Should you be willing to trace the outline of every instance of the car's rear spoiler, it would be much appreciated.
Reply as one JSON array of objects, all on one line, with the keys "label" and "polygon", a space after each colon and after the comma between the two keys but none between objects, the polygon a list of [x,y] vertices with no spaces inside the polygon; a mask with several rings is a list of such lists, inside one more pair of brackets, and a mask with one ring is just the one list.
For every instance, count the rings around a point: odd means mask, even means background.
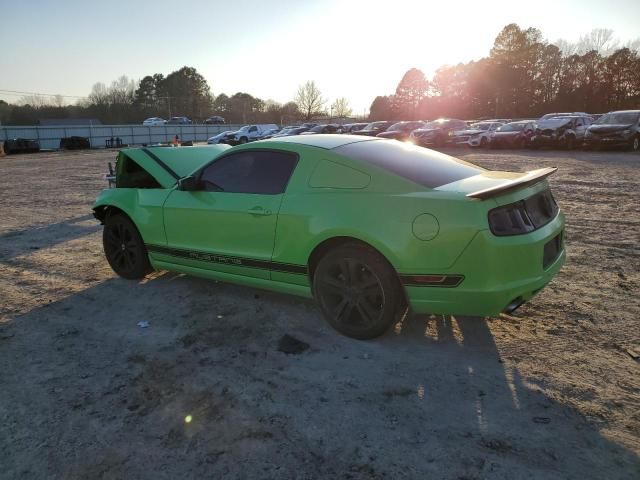
[{"label": "car's rear spoiler", "polygon": [[551,175],[557,171],[557,167],[547,167],[528,172],[518,178],[510,180],[506,180],[502,183],[488,188],[467,194],[466,197],[481,199],[481,200],[497,196],[511,190],[531,185],[537,183]]}]

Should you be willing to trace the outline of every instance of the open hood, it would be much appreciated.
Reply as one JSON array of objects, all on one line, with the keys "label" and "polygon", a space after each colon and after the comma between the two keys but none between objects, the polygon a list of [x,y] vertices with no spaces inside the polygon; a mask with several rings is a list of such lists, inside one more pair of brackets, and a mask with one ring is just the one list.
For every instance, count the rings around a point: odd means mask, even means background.
[{"label": "open hood", "polygon": [[171,188],[179,178],[185,177],[212,160],[231,147],[224,144],[188,147],[161,147],[139,148],[129,148],[121,150],[119,155],[124,155],[132,159],[141,167],[154,177],[163,188]]},{"label": "open hood", "polygon": [[495,197],[512,190],[521,188],[538,183],[557,171],[556,167],[548,167],[524,173],[509,172],[489,171],[438,187],[436,190],[449,191],[455,191],[463,193],[469,198],[484,200],[485,199]]}]

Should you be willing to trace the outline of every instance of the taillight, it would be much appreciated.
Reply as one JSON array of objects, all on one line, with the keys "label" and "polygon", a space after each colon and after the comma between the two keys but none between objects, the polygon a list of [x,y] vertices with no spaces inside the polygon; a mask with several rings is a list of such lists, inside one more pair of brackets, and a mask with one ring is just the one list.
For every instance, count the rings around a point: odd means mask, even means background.
[{"label": "taillight", "polygon": [[515,235],[527,233],[542,227],[551,221],[558,214],[558,206],[549,190],[545,190],[526,199],[490,210],[488,215],[489,225],[493,235],[500,236]]},{"label": "taillight", "polygon": [[488,214],[490,228],[493,234],[497,236],[515,235],[527,233],[533,231],[535,228],[528,215],[523,201],[519,201],[511,204],[493,209]]}]

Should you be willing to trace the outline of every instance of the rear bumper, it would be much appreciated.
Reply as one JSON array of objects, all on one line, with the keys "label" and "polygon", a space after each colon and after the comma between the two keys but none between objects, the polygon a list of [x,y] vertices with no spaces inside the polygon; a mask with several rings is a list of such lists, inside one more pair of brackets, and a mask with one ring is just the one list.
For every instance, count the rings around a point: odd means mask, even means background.
[{"label": "rear bumper", "polygon": [[631,141],[631,135],[629,138],[619,137],[585,137],[584,142],[585,145],[592,148],[625,147],[629,145]]},{"label": "rear bumper", "polygon": [[564,218],[561,212],[553,221],[540,229],[529,234],[505,237],[496,237],[487,230],[478,233],[449,270],[443,274],[457,273],[466,276],[458,287],[404,286],[413,312],[424,313],[494,316],[506,310],[515,301],[518,305],[529,300],[541,289],[549,283],[565,262],[566,255],[564,241],[556,258],[544,268],[544,246],[558,235],[562,234],[564,227]]},{"label": "rear bumper", "polygon": [[530,141],[531,145],[536,146],[553,146],[558,145],[562,137],[546,135],[536,135],[531,137]]}]

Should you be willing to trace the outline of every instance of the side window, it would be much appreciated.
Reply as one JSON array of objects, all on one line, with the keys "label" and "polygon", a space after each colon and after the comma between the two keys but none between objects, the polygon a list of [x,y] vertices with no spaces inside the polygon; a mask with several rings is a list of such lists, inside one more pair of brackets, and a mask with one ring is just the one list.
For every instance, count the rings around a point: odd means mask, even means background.
[{"label": "side window", "polygon": [[232,193],[265,194],[270,195],[283,193],[298,160],[298,156],[292,153],[275,151],[247,151],[229,155],[214,162],[203,170],[200,180],[206,191],[222,191]]},{"label": "side window", "polygon": [[252,133],[257,132],[257,128],[256,126],[252,126],[251,128],[250,126],[249,133]]},{"label": "side window", "polygon": [[580,127],[583,126],[583,120],[581,119],[577,119],[576,122],[576,127]]}]

